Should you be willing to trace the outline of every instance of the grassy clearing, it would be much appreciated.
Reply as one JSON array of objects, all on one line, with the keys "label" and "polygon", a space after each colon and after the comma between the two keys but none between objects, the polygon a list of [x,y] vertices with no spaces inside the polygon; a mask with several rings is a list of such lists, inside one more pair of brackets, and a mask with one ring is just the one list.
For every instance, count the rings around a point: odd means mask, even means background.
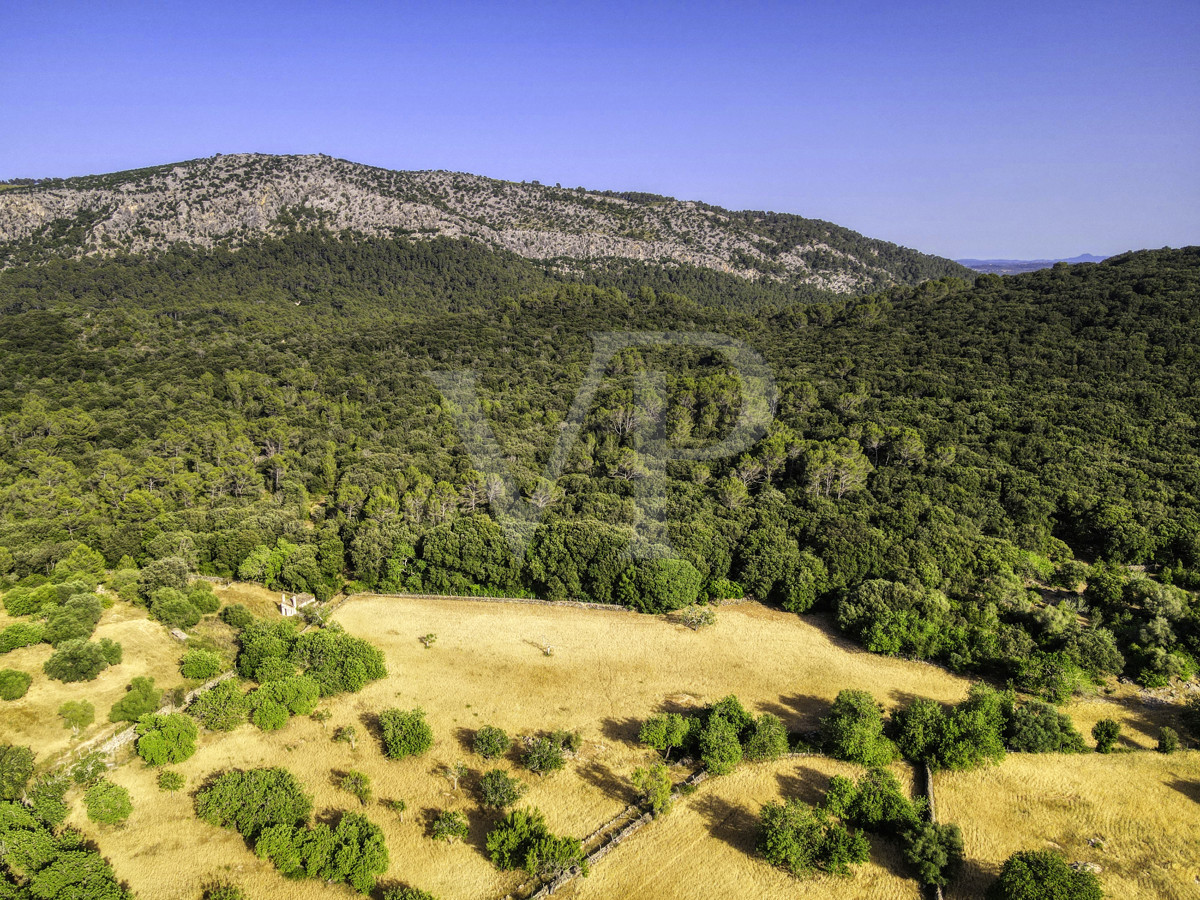
[{"label": "grassy clearing", "polygon": [[76,740],[57,715],[58,707],[67,700],[87,700],[95,706],[96,722],[79,735],[79,741],[110,727],[107,717],[110,707],[123,695],[130,680],[138,676],[154,677],[158,687],[169,688],[182,682],[177,666],[184,649],[161,624],[148,618],[144,609],[118,601],[112,608],[105,610],[93,639],[109,638],[122,643],[123,663],[105,669],[94,681],[67,684],[49,679],[41,669],[53,651],[49,645],[41,644],[12,651],[0,657],[0,668],[13,668],[31,673],[33,681],[27,694],[21,700],[0,703],[0,743],[26,744],[32,746],[40,764],[69,749]]},{"label": "grassy clearing", "polygon": [[[731,775],[703,783],[694,794],[611,853],[588,878],[575,881],[561,896],[573,900],[607,900],[611,898],[657,898],[661,900],[726,900],[733,897],[753,897],[762,900],[802,900],[806,898],[875,898],[879,900],[919,900],[922,892],[911,879],[894,843],[872,839],[872,858],[849,879],[826,875],[799,880],[753,856],[759,811],[763,805],[781,798],[799,797],[809,802],[819,802],[832,775],[856,776],[862,771],[856,766],[818,757],[803,757],[741,767]],[[894,771],[911,787],[912,773],[908,766],[897,766]]]},{"label": "grassy clearing", "polygon": [[[331,704],[333,718],[324,728],[308,719],[294,720],[284,731],[267,735],[247,725],[228,736],[204,735],[197,755],[177,769],[187,776],[189,793],[210,773],[233,767],[287,765],[314,795],[318,812],[361,808],[333,785],[335,774],[353,768],[371,775],[376,797],[407,801],[405,823],[375,803],[365,812],[384,829],[393,864],[387,879],[414,884],[445,898],[496,898],[515,888],[521,877],[497,872],[483,853],[483,839],[495,816],[479,811],[473,786],[488,765],[468,750],[475,728],[493,723],[515,735],[558,727],[581,730],[585,744],[566,770],[540,780],[522,771],[511,758],[500,764],[531,785],[523,802],[541,807],[554,831],[583,837],[633,801],[628,774],[653,756],[634,743],[639,720],[667,706],[688,707],[736,692],[752,710],[777,712],[791,728],[810,728],[842,687],[872,688],[888,704],[919,694],[953,702],[965,695],[967,683],[935,667],[851,652],[822,630],[785,613],[750,604],[722,610],[717,626],[696,633],[660,618],[569,608],[443,600],[359,598],[342,605],[335,618],[350,632],[370,639],[384,650],[392,676]],[[99,829],[75,813],[73,821],[93,837],[143,900],[192,895],[215,876],[242,883],[250,896],[328,896],[329,889],[313,883],[285,881],[250,852],[238,837],[195,821],[187,792],[165,795],[154,786],[153,774],[136,761],[113,774],[133,795],[135,811],[124,829]],[[433,750],[417,760],[386,761],[368,731],[373,715],[387,706],[423,706],[436,735]],[[426,818],[444,807],[466,811],[472,827],[468,841],[451,847],[426,837]],[[729,878],[762,868],[761,877],[795,884],[728,847]],[[775,773],[756,767],[730,777],[756,783],[764,800],[781,789]],[[800,760],[779,770],[799,786],[807,771],[824,787],[823,760]],[[462,759],[472,771],[456,794],[437,769]],[[353,723],[362,736],[356,750],[330,740],[335,728]],[[626,865],[620,859],[643,855],[633,841],[597,871]],[[739,780],[705,789],[716,797],[740,796]],[[428,650],[418,638],[431,631],[439,636]],[[674,812],[704,825],[703,813]],[[746,798],[747,815],[757,816],[758,803]]]},{"label": "grassy clearing", "polygon": [[[1125,900],[1195,898],[1200,872],[1200,752],[1183,752],[1168,756],[1152,753],[1070,756],[1010,754],[1001,766],[968,773],[942,773],[935,776],[935,792],[940,819],[957,822],[963,830],[968,865],[963,878],[948,892],[948,898],[978,898],[1008,856],[1021,849],[1055,848],[1070,859],[1100,864],[1106,895]],[[1104,844],[1092,846],[1087,842],[1099,839]]]}]

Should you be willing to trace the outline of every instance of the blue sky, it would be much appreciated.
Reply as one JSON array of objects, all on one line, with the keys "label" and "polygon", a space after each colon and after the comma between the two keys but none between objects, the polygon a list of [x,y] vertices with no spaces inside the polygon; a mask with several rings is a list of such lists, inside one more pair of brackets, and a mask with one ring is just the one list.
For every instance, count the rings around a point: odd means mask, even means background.
[{"label": "blue sky", "polygon": [[831,220],[868,234],[947,256],[1026,257],[1075,255],[1200,242],[1200,2],[974,3],[831,2],[827,3],[269,3],[33,3],[7,0],[0,15],[0,177],[86,174],[231,152],[326,153],[389,168],[450,168],[509,179],[661,193],[736,208],[771,209]]}]

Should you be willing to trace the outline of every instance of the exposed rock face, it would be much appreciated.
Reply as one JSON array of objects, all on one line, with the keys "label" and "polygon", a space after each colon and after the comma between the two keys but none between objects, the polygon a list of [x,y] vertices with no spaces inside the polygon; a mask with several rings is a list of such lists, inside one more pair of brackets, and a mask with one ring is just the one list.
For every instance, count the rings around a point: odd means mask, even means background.
[{"label": "exposed rock face", "polygon": [[278,156],[238,154],[100,176],[88,176],[0,190],[0,267],[58,256],[154,251],[180,242],[208,248],[222,242],[231,246],[298,227],[321,227],[337,232],[466,238],[571,269],[610,259],[685,264],[751,277],[798,281],[839,292],[854,292],[940,275],[965,273],[956,263],[870,239],[826,222],[785,215],[731,212],[703,204],[641,194],[615,194],[499,181],[472,175],[437,171],[405,172],[384,170],[323,156]]}]

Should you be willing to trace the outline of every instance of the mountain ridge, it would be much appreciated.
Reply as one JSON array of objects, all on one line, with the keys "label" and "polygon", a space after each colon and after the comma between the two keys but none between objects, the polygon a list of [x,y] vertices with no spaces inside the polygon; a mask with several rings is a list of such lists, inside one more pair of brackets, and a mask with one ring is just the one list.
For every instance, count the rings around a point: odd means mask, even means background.
[{"label": "mountain ridge", "polygon": [[466,238],[571,272],[618,261],[704,268],[748,279],[798,283],[837,293],[857,293],[968,272],[957,263],[862,235],[829,222],[782,213],[727,210],[704,203],[635,192],[600,191],[504,181],[442,170],[394,171],[319,155],[289,156],[230,154],[121,172],[9,185],[0,195],[0,268],[55,258],[151,252],[179,244],[234,247],[303,227],[369,235]]}]

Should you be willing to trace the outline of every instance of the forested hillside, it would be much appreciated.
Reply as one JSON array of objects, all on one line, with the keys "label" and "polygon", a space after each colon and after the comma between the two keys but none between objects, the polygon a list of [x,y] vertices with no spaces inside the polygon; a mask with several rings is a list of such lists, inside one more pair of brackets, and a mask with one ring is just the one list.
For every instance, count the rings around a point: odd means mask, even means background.
[{"label": "forested hillside", "polygon": [[[874,651],[940,660],[958,669],[996,673],[1054,697],[1087,679],[1122,670],[1148,684],[1195,671],[1200,638],[1200,456],[1197,451],[1200,250],[1156,251],[1012,277],[948,278],[862,297],[796,305],[764,285],[698,269],[603,272],[574,277],[468,240],[342,239],[320,232],[298,232],[236,251],[179,249],[155,257],[66,260],[0,272],[0,576],[36,577],[82,541],[115,566],[179,557],[192,569],[330,596],[348,579],[378,590],[506,593],[619,602],[655,612],[743,591],[791,610],[834,609],[841,627]],[[540,478],[591,356],[594,332],[696,330],[731,335],[758,349],[773,367],[780,393],[775,424],[750,452],[728,460],[671,463],[666,472],[664,516],[636,502],[650,475],[638,450],[653,435],[694,448],[726,434],[743,400],[722,357],[696,348],[627,350],[612,362],[557,484]],[[477,371],[485,407],[521,492],[545,513],[522,560],[488,512],[500,498],[498,480],[474,469],[427,371]],[[1056,594],[1028,590],[1033,581],[1063,588]],[[1129,572],[1128,565],[1149,566],[1156,580]]]},{"label": "forested hillside", "polygon": [[771,212],[725,210],[708,204],[646,194],[508,182],[461,173],[391,171],[322,156],[236,154],[110,174],[16,184],[0,193],[0,267],[56,258],[163,250],[172,246],[247,246],[301,227],[362,237],[460,238],[543,262],[561,273],[666,266],[735,274],[746,281],[788,285],[804,296],[816,292],[855,293],[942,276],[968,274],[958,263],[860,235],[830,222]]}]

